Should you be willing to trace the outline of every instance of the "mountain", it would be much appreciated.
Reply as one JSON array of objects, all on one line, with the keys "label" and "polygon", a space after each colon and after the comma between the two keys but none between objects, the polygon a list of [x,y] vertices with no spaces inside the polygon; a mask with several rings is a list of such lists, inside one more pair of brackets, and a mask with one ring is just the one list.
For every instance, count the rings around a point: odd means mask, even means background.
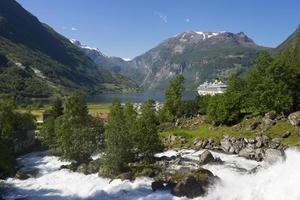
[{"label": "mountain", "polygon": [[70,39],[71,43],[72,43],[78,47],[90,58],[98,65],[103,67],[116,73],[118,73],[125,70],[125,68],[127,65],[127,61],[121,58],[117,57],[110,57],[105,55],[97,48],[91,47],[87,45],[83,44],[79,41],[75,39]]},{"label": "mountain", "polygon": [[[137,86],[131,81],[118,74],[112,73],[106,69],[96,64],[77,47],[66,38],[56,32],[49,26],[40,22],[38,19],[27,11],[19,4],[14,0],[0,0],[0,54],[5,62],[0,65],[0,80],[11,78],[17,79],[15,81],[11,80],[6,83],[0,82],[0,93],[5,93],[10,90],[14,91],[19,95],[23,95],[31,97],[40,96],[46,97],[58,93],[64,93],[71,90],[77,90],[89,92],[108,91],[119,91],[130,88],[134,88]],[[39,96],[40,89],[34,88],[42,82],[42,87],[45,92]]]},{"label": "mountain", "polygon": [[275,53],[279,53],[284,51],[288,49],[297,45],[300,45],[300,24],[295,31],[282,43],[277,47],[276,46]]},{"label": "mountain", "polygon": [[242,73],[249,67],[259,51],[267,48],[255,44],[255,42],[242,32],[236,34],[228,32],[202,32],[188,31],[176,35],[164,41],[154,48],[128,62],[128,67],[133,71],[137,71],[139,76],[132,75],[125,72],[123,73],[139,83],[144,89],[160,91],[164,89],[169,80],[177,74],[183,74],[186,79],[186,88],[189,90],[195,90],[200,83],[206,80],[218,78],[225,79],[231,73]]},{"label": "mountain", "polygon": [[134,83],[140,83],[143,81],[144,75],[141,70],[137,69],[131,64],[130,60],[126,59],[126,60],[119,57],[109,56],[108,56],[104,54],[97,48],[88,46],[88,45],[83,44],[79,41],[75,39],[70,39],[71,42],[79,48],[91,59],[98,65],[101,66],[106,69],[112,71],[117,74],[122,75],[130,79],[130,80],[134,80]]}]

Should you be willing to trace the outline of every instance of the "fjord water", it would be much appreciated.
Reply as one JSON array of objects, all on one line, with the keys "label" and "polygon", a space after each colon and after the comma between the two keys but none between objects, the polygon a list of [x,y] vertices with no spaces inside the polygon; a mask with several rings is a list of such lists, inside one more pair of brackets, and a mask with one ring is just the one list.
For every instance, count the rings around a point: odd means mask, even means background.
[{"label": "fjord water", "polygon": [[[72,200],[82,199],[121,200],[156,200],[187,199],[172,196],[169,191],[151,192],[151,178],[139,178],[133,182],[127,181],[105,179],[97,176],[97,174],[87,175],[71,172],[65,169],[59,170],[60,166],[67,163],[54,156],[50,156],[47,152],[34,152],[18,158],[18,163],[23,166],[23,170],[31,171],[38,168],[38,173],[36,176],[23,181],[10,178],[3,182],[5,185],[9,185],[5,192],[5,199],[23,198],[36,200],[41,199],[53,200],[58,199],[68,199]],[[241,158],[234,155],[229,155],[213,152],[213,155],[219,157],[225,162],[221,165],[206,165],[205,167],[221,178],[221,181],[213,186],[209,191],[207,196],[196,198],[206,200],[293,200],[300,199],[300,191],[297,185],[300,181],[300,151],[289,149],[286,152],[286,160],[270,166],[264,163],[259,163]],[[167,155],[168,156],[179,154],[183,157],[197,160],[199,155],[202,151],[195,152],[194,150],[182,150],[178,151],[168,151],[157,156]],[[262,166],[256,173],[249,173],[250,170],[260,165]],[[173,166],[173,168],[178,168],[181,166]]]},{"label": "fjord water", "polygon": [[[86,97],[86,101],[89,103],[111,103],[113,100],[118,99],[123,103],[127,102],[127,101],[136,103],[140,103],[146,101],[144,100],[152,99],[159,102],[163,102],[164,96],[163,92],[145,92],[143,93],[110,93],[96,94]],[[186,100],[191,100],[195,98],[198,92],[194,91],[187,91],[183,93],[183,99]]]}]

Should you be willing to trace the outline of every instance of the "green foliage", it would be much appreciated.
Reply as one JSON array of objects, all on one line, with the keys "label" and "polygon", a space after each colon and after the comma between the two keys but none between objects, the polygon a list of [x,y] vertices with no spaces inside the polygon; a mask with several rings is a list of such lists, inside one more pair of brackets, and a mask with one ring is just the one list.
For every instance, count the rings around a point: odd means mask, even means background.
[{"label": "green foliage", "polygon": [[41,138],[44,145],[49,147],[52,151],[55,151],[57,149],[57,145],[55,131],[55,118],[51,116],[52,117],[47,118],[47,120],[45,120],[41,130],[40,131],[39,135]]},{"label": "green foliage", "polygon": [[161,111],[160,114],[161,115],[160,117],[162,121],[170,121],[175,119],[175,118],[180,116],[182,112],[181,105],[182,107],[182,93],[184,89],[183,85],[184,83],[184,78],[182,75],[178,75],[175,79],[171,80],[168,87],[165,92],[165,95],[164,106]]},{"label": "green foliage", "polygon": [[55,119],[60,116],[63,115],[63,109],[64,111],[63,104],[63,103],[61,99],[60,98],[56,98],[53,103],[50,111],[51,117],[52,115]]},{"label": "green foliage", "polygon": [[199,109],[199,104],[198,99],[194,99],[196,100],[182,101],[180,108],[180,112],[181,114],[179,115],[183,116],[188,117],[194,116],[199,113],[200,107]]},{"label": "green foliage", "polygon": [[157,128],[158,120],[155,113],[154,106],[154,102],[153,100],[149,100],[143,103],[141,110],[141,114],[138,119],[136,125],[136,130],[135,145],[138,150],[138,155],[139,153],[140,158],[148,162],[152,161],[154,157],[154,154],[160,151],[162,146],[160,142]]},{"label": "green foliage", "polygon": [[21,69],[10,63],[6,66],[2,67],[0,63],[0,93],[2,93],[9,94],[18,98],[31,97],[38,97],[42,98],[45,97],[49,97],[52,93],[53,95],[54,90],[48,86],[45,82],[35,76],[33,72],[27,69]]},{"label": "green foliage", "polygon": [[[58,93],[65,93],[71,90],[79,90],[83,92],[90,92],[108,89],[105,84],[111,84],[117,88],[112,89],[122,91],[123,88],[136,87],[136,85],[129,80],[119,75],[114,74],[98,66],[79,49],[66,38],[56,32],[49,26],[40,22],[37,18],[25,10],[15,1],[0,1],[0,54],[6,56],[8,60],[14,63],[22,63],[27,69],[15,69],[14,65],[9,65],[8,68],[14,67],[14,69],[2,69],[1,63],[5,63],[5,59],[1,59],[0,64],[0,93],[12,92],[23,97],[48,97]],[[39,70],[46,79],[40,77],[32,70]],[[28,71],[31,76],[25,78],[20,72]],[[2,80],[8,81],[4,85]]]},{"label": "green foliage", "polygon": [[255,61],[255,65],[252,69],[248,70],[245,76],[240,78],[233,76],[228,80],[228,86],[226,92],[222,95],[215,96],[211,98],[208,108],[208,117],[217,124],[230,124],[238,121],[243,114],[249,114],[254,115],[263,114],[269,111],[275,111],[278,113],[282,113],[287,114],[300,108],[300,94],[299,90],[300,86],[300,46],[296,47],[291,49],[274,58],[272,58],[267,52],[261,52]]},{"label": "green foliage", "polygon": [[8,174],[13,172],[15,159],[14,154],[14,138],[13,134],[14,126],[14,119],[13,106],[11,102],[3,100],[1,100],[0,103],[0,125],[1,123],[0,130],[0,172],[7,174],[8,172]]},{"label": "green foliage", "polygon": [[216,95],[211,98],[210,101],[207,114],[208,114],[208,119],[212,121],[215,125],[224,124],[232,124],[236,122],[240,119],[241,115],[240,111],[240,107],[238,99],[235,97],[229,96],[225,94],[226,95]]},{"label": "green foliage", "polygon": [[207,112],[211,96],[208,95],[204,96],[197,95],[195,99],[196,105],[197,103],[198,112],[201,114],[207,114]]},{"label": "green foliage", "polygon": [[[113,102],[108,120],[106,127],[105,134],[105,144],[106,150],[105,148],[106,158],[106,164],[115,174],[123,170],[127,167],[127,163],[131,161],[133,156],[131,150],[132,146],[130,146],[131,142],[130,134],[127,129],[126,120],[124,115],[124,111],[119,101],[117,100]],[[130,110],[129,105],[127,105],[127,110]],[[126,113],[129,115],[129,112]]]},{"label": "green foliage", "polygon": [[[56,118],[53,116],[47,119],[41,131],[41,135],[43,143],[47,145],[53,152],[58,154],[69,160],[74,160],[80,162],[85,162],[90,159],[90,156],[96,151],[103,147],[103,134],[104,130],[103,123],[95,119],[88,115],[87,107],[84,101],[78,94],[72,93],[68,97],[64,105],[64,114]],[[61,105],[59,102],[56,102],[52,108],[53,112],[55,109],[56,116],[62,112]]]},{"label": "green foliage", "polygon": [[33,116],[27,113],[23,114],[18,113],[14,112],[15,107],[15,103],[10,99],[2,98],[0,101],[0,175],[9,175],[13,173],[15,169],[14,167],[15,161],[15,154],[14,150],[15,142],[17,138],[23,137],[23,135],[26,131],[34,128],[34,120]]}]

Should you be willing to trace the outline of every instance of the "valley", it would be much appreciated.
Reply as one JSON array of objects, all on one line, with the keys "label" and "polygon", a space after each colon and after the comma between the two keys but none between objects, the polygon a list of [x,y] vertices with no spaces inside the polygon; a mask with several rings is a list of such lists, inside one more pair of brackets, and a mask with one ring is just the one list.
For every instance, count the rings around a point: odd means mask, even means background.
[{"label": "valley", "polygon": [[256,1],[229,4],[224,1],[210,2],[187,1],[183,2],[165,1],[71,1],[48,0],[43,1],[19,0],[0,0],[0,200],[99,200],[257,200],[300,200],[299,182],[300,176],[300,35],[298,3],[290,1],[271,3]]}]

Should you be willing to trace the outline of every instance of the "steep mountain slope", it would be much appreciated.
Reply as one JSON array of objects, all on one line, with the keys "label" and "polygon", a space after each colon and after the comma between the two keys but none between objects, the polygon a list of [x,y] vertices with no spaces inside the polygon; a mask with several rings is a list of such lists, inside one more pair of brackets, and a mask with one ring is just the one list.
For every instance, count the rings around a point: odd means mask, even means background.
[{"label": "steep mountain slope", "polygon": [[81,42],[77,40],[73,39],[70,39],[71,42],[78,47],[90,58],[94,61],[97,65],[102,66],[107,69],[112,71],[118,73],[125,70],[125,66],[129,65],[128,64],[128,62],[121,58],[117,57],[110,57],[105,55],[97,48],[91,47],[87,45],[81,44]]},{"label": "steep mountain slope", "polygon": [[300,45],[300,24],[295,31],[282,43],[277,47],[276,46],[275,53],[279,53],[284,51],[288,49],[297,45]]},{"label": "steep mountain slope", "polygon": [[174,77],[177,74],[182,73],[186,78],[186,88],[190,90],[195,90],[198,84],[208,79],[219,78],[223,79],[233,72],[238,73],[242,73],[245,69],[249,67],[259,51],[266,48],[257,45],[243,33],[217,32],[202,32],[186,31],[166,40],[154,48],[142,55],[137,57],[127,64],[130,68],[139,72],[140,76],[133,76],[125,72],[123,73],[134,80],[138,81],[142,87],[148,90],[161,90],[165,87],[169,79]]},{"label": "steep mountain slope", "polygon": [[144,77],[144,75],[141,70],[140,70],[133,66],[130,62],[123,59],[119,57],[112,57],[104,55],[98,48],[91,47],[87,45],[83,44],[79,41],[75,39],[70,39],[71,42],[79,48],[90,58],[98,65],[101,66],[106,69],[112,71],[116,74],[123,75],[131,80],[135,80],[131,84],[133,85],[137,83],[139,84],[143,81]]},{"label": "steep mountain slope", "polygon": [[[18,65],[11,64],[7,67],[2,69],[1,73],[4,73],[13,66],[15,67],[19,65],[29,69],[28,73],[35,79],[43,80],[47,85],[49,93],[53,93],[52,87],[59,92],[65,92],[71,90],[78,89],[84,91],[92,91],[121,90],[127,87],[134,87],[133,82],[128,81],[122,76],[113,74],[107,70],[102,68],[97,65],[80,50],[67,39],[53,30],[45,24],[43,24],[34,16],[21,7],[15,0],[0,0],[0,53],[4,56],[12,63],[18,63]],[[0,92],[3,92],[3,88],[0,84]],[[23,70],[19,66],[19,70]]]}]

